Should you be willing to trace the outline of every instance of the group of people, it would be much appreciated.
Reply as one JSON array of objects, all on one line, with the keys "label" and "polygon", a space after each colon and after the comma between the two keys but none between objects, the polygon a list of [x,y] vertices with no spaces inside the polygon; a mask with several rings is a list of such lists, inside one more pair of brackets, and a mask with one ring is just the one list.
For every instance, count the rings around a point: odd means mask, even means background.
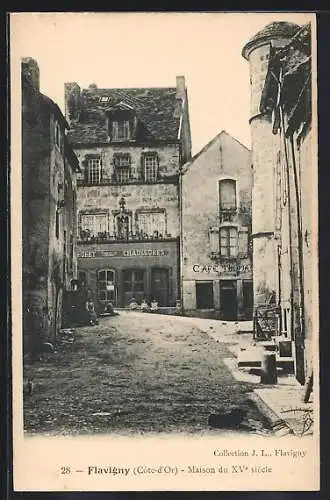
[{"label": "group of people", "polygon": [[149,304],[146,298],[142,298],[141,304],[138,304],[138,303],[134,297],[129,300],[129,301],[128,305],[130,310],[139,310],[142,312],[156,312],[158,309],[158,302],[154,299],[151,300]]}]

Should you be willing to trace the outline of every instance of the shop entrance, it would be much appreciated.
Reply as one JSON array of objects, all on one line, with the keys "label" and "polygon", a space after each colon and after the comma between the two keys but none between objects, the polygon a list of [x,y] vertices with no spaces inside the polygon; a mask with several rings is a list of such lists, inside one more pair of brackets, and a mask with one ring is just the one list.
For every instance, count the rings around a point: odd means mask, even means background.
[{"label": "shop entrance", "polygon": [[117,306],[117,293],[116,278],[116,274],[114,270],[110,269],[103,269],[98,271],[97,276],[97,281],[98,299],[100,303],[105,304],[111,302],[113,306]]},{"label": "shop entrance", "polygon": [[220,315],[221,319],[230,321],[237,319],[237,296],[236,281],[230,280],[221,280],[220,283]]},{"label": "shop entrance", "polygon": [[124,307],[128,306],[129,300],[134,297],[137,302],[142,302],[141,301],[145,296],[145,274],[144,270],[136,269],[125,269],[122,274],[123,288],[123,305]]},{"label": "shop entrance", "polygon": [[155,268],[152,270],[151,283],[151,298],[156,300],[160,307],[168,306],[169,291],[169,287],[168,270],[164,268]]}]

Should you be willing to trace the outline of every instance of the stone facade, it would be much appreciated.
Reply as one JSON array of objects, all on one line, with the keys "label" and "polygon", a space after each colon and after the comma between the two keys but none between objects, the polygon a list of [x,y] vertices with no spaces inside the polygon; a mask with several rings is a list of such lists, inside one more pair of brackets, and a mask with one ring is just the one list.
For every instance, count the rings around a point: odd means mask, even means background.
[{"label": "stone facade", "polygon": [[[101,309],[110,301],[117,307],[126,307],[133,297],[139,301],[156,299],[161,307],[175,306],[180,297],[179,276],[180,272],[179,247],[179,175],[182,164],[190,158],[191,145],[187,93],[183,77],[177,77],[177,87],[160,89],[99,89],[95,86],[81,90],[76,83],[65,84],[66,110],[71,128],[69,138],[79,160],[81,172],[78,178],[77,214],[78,256],[79,274],[93,294],[97,307]],[[91,174],[91,168],[98,169],[96,174]],[[124,136],[117,136],[119,129]],[[120,128],[125,123],[126,131]]]},{"label": "stone facade", "polygon": [[23,326],[25,351],[39,351],[42,342],[55,339],[57,332],[61,325],[62,308],[61,301],[63,290],[70,286],[70,282],[76,275],[76,265],[75,242],[76,237],[75,222],[76,172],[79,167],[78,161],[66,140],[65,133],[68,125],[58,106],[39,91],[39,69],[36,61],[25,57],[22,61],[22,230],[23,252]]},{"label": "stone facade", "polygon": [[[258,97],[254,95],[256,112],[251,119],[252,151],[254,168],[253,205],[253,234],[256,228],[263,230],[269,229],[267,246],[264,234],[257,247],[254,233],[254,265],[255,307],[261,303],[259,292],[266,288],[276,291],[274,304],[278,306],[278,323],[273,332],[291,339],[296,378],[303,384],[312,364],[311,344],[315,333],[315,314],[313,302],[317,292],[316,245],[315,236],[316,212],[313,200],[317,199],[316,183],[311,173],[312,158],[311,147],[311,56],[310,25],[301,27],[287,23],[273,23],[255,36],[243,49],[243,54],[250,62],[251,71],[255,68],[258,55],[261,63],[261,51],[268,47],[268,63]],[[268,253],[272,258],[257,260],[257,249],[260,255]],[[263,186],[270,186],[269,195],[265,193]],[[269,248],[271,239],[273,252]]]},{"label": "stone facade", "polygon": [[[250,151],[227,133],[223,131],[207,145],[184,167],[182,181],[182,289],[184,314],[223,318],[231,320],[252,318],[252,258],[250,246],[251,226],[251,205],[252,175]],[[221,184],[228,181],[233,184],[233,204],[229,206],[229,197],[222,203],[220,192]],[[226,246],[232,238],[231,249]],[[234,231],[231,236],[227,231]]]}]

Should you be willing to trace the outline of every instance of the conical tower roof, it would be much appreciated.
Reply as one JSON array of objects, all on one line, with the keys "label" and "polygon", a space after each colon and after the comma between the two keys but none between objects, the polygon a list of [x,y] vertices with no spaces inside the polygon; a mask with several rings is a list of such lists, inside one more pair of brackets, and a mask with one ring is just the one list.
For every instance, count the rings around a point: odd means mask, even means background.
[{"label": "conical tower roof", "polygon": [[247,60],[249,56],[252,49],[256,46],[275,38],[290,38],[295,35],[300,28],[300,26],[294,23],[281,21],[279,22],[274,22],[267,25],[260,31],[255,34],[245,45],[242,50],[242,56]]}]

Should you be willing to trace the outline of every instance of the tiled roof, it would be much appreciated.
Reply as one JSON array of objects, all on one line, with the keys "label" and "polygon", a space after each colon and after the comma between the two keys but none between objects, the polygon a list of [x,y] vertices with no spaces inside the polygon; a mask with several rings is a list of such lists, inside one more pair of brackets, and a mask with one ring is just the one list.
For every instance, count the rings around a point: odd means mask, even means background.
[{"label": "tiled roof", "polygon": [[[71,143],[75,145],[91,143],[105,143],[109,142],[106,111],[122,102],[134,108],[139,123],[136,140],[147,141],[177,141],[179,128],[182,104],[181,100],[176,98],[176,88],[140,88],[118,89],[101,89],[94,87],[82,90],[79,107],[80,111],[78,120],[72,121],[68,135]],[[100,97],[108,97],[108,102],[100,102]]]},{"label": "tiled roof", "polygon": [[294,23],[282,22],[274,22],[267,25],[260,31],[253,36],[245,45],[242,50],[242,56],[247,59],[249,55],[250,51],[253,46],[258,44],[258,42],[265,41],[269,40],[273,38],[290,38],[295,35],[300,28],[300,26]]}]

